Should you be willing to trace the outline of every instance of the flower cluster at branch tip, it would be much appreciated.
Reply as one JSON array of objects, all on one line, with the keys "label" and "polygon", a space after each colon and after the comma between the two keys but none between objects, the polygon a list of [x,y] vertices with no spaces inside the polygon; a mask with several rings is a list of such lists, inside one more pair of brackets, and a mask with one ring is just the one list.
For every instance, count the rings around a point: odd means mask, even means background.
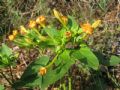
[{"label": "flower cluster at branch tip", "polygon": [[41,67],[39,71],[39,74],[42,76],[46,74],[47,70],[45,67]]},{"label": "flower cluster at branch tip", "polygon": [[83,31],[84,32],[88,34],[92,34],[94,29],[98,27],[101,23],[101,20],[96,20],[92,25],[89,23],[88,22],[84,24],[80,25]]},{"label": "flower cluster at branch tip", "polygon": [[[45,16],[41,16],[43,15],[39,16],[36,20],[30,20],[28,24],[28,28],[34,28],[38,25],[42,26],[40,27],[45,27],[46,21],[46,20]],[[27,30],[22,24],[19,28],[19,31],[20,35],[25,35],[30,31],[27,31]],[[18,31],[17,30],[13,30],[13,33],[12,34],[8,36],[8,39],[11,41],[13,41],[18,33]],[[25,40],[28,42],[30,42],[30,40]]]}]

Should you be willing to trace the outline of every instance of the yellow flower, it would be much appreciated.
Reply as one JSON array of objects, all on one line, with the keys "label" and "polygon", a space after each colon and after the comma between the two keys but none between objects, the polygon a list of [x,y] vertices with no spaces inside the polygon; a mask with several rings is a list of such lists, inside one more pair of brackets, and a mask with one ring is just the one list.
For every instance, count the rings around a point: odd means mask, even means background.
[{"label": "yellow flower", "polygon": [[15,37],[18,33],[18,31],[17,30],[13,30],[13,34]]},{"label": "yellow flower", "polygon": [[25,27],[24,26],[20,26],[20,34],[23,35],[27,34],[27,31]]},{"label": "yellow flower", "polygon": [[91,25],[92,24],[87,23],[86,24],[82,24],[81,27],[83,31],[84,32],[88,34],[92,34],[93,33],[93,29]]},{"label": "yellow flower", "polygon": [[13,41],[15,37],[14,35],[9,35],[8,38],[10,41]]},{"label": "yellow flower", "polygon": [[39,74],[42,76],[46,74],[47,70],[45,67],[41,67],[39,71]]},{"label": "yellow flower", "polygon": [[66,31],[65,34],[66,38],[70,38],[72,35],[70,31]]},{"label": "yellow flower", "polygon": [[99,20],[95,21],[92,25],[92,28],[96,28],[101,24],[101,20]]},{"label": "yellow flower", "polygon": [[36,22],[34,20],[30,20],[28,26],[29,28],[33,28],[36,27]]},{"label": "yellow flower", "polygon": [[45,16],[42,15],[40,16],[36,19],[36,23],[41,25],[43,28],[45,26],[46,20]]}]

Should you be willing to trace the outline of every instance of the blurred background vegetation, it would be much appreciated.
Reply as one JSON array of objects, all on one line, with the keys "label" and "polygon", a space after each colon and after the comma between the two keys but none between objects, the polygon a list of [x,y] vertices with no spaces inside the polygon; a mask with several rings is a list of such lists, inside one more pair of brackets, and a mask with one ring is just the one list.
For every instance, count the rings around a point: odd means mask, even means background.
[{"label": "blurred background vegetation", "polygon": [[[70,15],[74,16],[79,23],[88,21],[91,22],[92,22],[97,19],[101,19],[102,20],[102,24],[99,29],[95,31],[95,33],[91,36],[90,37],[87,43],[88,43],[89,46],[94,50],[101,52],[107,57],[110,55],[120,55],[120,1],[118,0],[0,0],[0,38],[1,42],[5,42],[7,40],[7,36],[10,34],[13,29],[19,29],[17,28],[21,25],[27,25],[28,21],[31,19],[33,19],[40,15],[44,15],[47,17],[48,17],[52,18],[51,13],[52,15],[52,10],[55,8],[59,11],[63,13],[65,15]],[[118,73],[120,66],[114,68],[117,70]],[[119,77],[119,82],[120,80],[120,75]],[[49,20],[48,22],[52,21],[48,19]]]}]

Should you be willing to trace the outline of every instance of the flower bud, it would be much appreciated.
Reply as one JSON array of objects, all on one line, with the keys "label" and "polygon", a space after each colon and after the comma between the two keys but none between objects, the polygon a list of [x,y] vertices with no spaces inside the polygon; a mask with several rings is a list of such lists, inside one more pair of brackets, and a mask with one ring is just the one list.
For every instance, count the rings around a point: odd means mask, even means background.
[{"label": "flower bud", "polygon": [[46,74],[47,70],[45,67],[41,67],[39,71],[39,74],[42,76]]},{"label": "flower bud", "polygon": [[72,35],[70,31],[66,31],[65,34],[66,38],[70,38]]},{"label": "flower bud", "polygon": [[59,18],[63,15],[55,9],[53,9],[54,16],[59,20],[61,19]]},{"label": "flower bud", "polygon": [[15,37],[13,36],[15,35],[9,35],[8,38],[10,41],[13,41]]},{"label": "flower bud", "polygon": [[68,18],[65,16],[61,16],[61,20],[63,24],[63,25],[67,25],[68,21]]},{"label": "flower bud", "polygon": [[17,30],[13,30],[13,34],[15,37],[18,33],[18,31]]},{"label": "flower bud", "polygon": [[45,16],[41,16],[43,15],[39,16],[36,20],[36,23],[42,25],[40,26],[44,27],[46,23],[46,19]]},{"label": "flower bud", "polygon": [[20,34],[23,35],[27,34],[27,31],[25,27],[24,26],[20,26]]}]

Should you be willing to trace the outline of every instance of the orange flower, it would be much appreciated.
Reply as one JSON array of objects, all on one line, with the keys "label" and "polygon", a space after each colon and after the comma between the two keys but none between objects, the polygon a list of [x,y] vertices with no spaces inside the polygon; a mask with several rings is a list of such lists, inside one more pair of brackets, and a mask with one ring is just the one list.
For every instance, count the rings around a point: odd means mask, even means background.
[{"label": "orange flower", "polygon": [[88,34],[92,34],[93,30],[92,26],[90,25],[92,24],[87,23],[86,24],[82,24],[81,27],[83,31],[84,32]]},{"label": "orange flower", "polygon": [[70,31],[66,31],[65,35],[67,37],[65,38],[70,38],[72,35]]},{"label": "orange flower", "polygon": [[65,25],[68,23],[68,18],[65,16],[61,16],[62,23]]},{"label": "orange flower", "polygon": [[10,41],[13,41],[15,37],[14,35],[9,35],[8,37]]},{"label": "orange flower", "polygon": [[42,15],[40,16],[36,19],[36,23],[41,25],[43,28],[45,26],[46,20],[45,16]]},{"label": "orange flower", "polygon": [[43,76],[44,75],[46,74],[47,70],[45,67],[41,67],[39,71],[39,74]]},{"label": "orange flower", "polygon": [[13,30],[13,34],[15,37],[18,33],[18,31],[17,30]]},{"label": "orange flower", "polygon": [[20,26],[20,33],[21,35],[25,35],[27,32],[26,28],[24,26]]},{"label": "orange flower", "polygon": [[28,26],[30,28],[34,28],[36,26],[36,22],[34,20],[30,20]]}]

